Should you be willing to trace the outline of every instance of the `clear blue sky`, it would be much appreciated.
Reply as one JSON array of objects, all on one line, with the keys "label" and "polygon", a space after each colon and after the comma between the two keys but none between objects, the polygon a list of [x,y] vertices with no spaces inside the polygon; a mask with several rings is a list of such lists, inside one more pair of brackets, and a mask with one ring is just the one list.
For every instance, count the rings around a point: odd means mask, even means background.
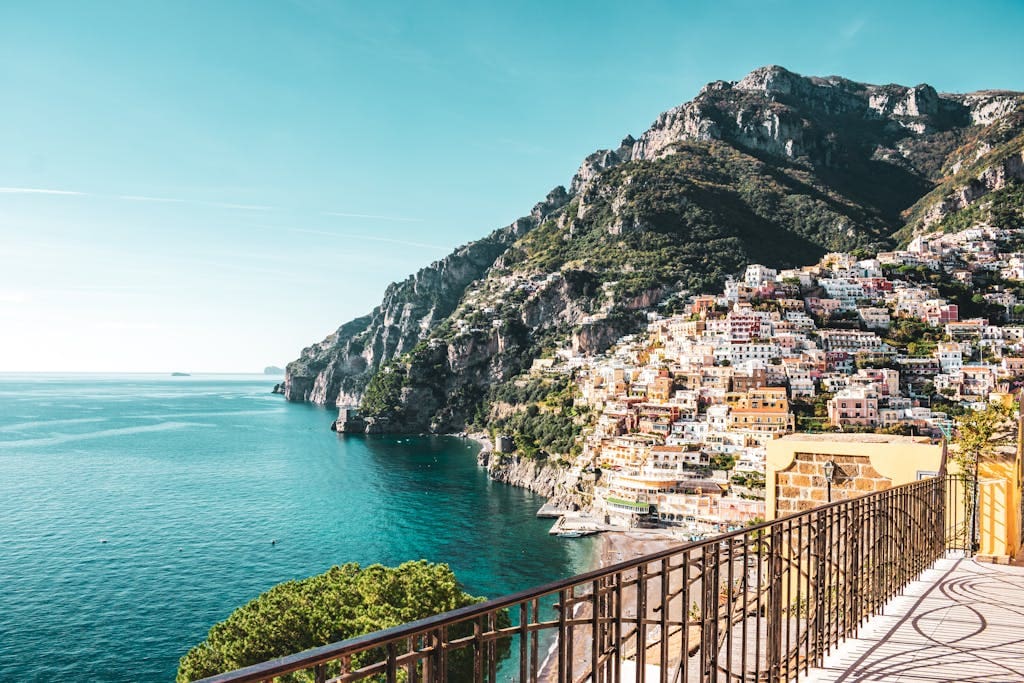
[{"label": "clear blue sky", "polygon": [[584,155],[644,130],[660,111],[692,98],[707,80],[738,78],[757,66],[775,62],[803,74],[837,74],[870,82],[929,83],[946,92],[998,88],[1024,90],[1024,2],[869,2],[847,3],[747,1],[521,2],[121,2],[0,2],[0,348],[0,371],[259,371],[266,364],[283,364],[343,322],[375,306],[386,284],[523,214],[553,186],[567,183]]}]

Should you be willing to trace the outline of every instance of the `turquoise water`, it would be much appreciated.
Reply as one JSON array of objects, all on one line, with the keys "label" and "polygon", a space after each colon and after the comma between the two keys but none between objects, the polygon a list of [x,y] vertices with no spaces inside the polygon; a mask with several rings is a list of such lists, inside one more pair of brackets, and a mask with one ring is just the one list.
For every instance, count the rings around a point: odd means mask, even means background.
[{"label": "turquoise water", "polygon": [[475,463],[476,446],[455,437],[337,437],[327,430],[335,414],[315,407],[289,404],[269,392],[275,380],[259,376],[170,376],[0,375],[0,680],[172,681],[180,657],[233,609],[280,581],[316,574],[343,562],[395,564],[420,557],[449,563],[472,594],[495,596],[586,570],[592,547],[587,539],[568,541],[547,536],[550,523],[533,517],[543,498],[490,481]]}]

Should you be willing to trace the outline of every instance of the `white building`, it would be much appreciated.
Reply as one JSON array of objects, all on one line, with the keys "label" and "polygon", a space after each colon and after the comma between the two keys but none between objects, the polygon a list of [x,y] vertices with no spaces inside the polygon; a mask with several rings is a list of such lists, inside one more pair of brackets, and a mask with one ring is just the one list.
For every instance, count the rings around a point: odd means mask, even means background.
[{"label": "white building", "polygon": [[751,287],[758,287],[766,283],[775,281],[777,276],[777,270],[758,264],[751,264],[747,266],[744,277],[745,284]]}]

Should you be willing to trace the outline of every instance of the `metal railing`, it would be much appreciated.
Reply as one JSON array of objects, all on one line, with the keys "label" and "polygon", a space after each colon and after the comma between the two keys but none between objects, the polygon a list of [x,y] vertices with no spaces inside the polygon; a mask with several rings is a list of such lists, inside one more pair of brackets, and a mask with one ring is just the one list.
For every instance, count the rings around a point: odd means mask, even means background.
[{"label": "metal railing", "polygon": [[940,476],[853,499],[837,502],[699,542],[690,543],[484,603],[205,679],[206,683],[292,680],[432,683],[472,681],[644,682],[797,681],[839,642],[856,634],[859,627],[949,548],[970,551],[974,542],[969,481]]}]

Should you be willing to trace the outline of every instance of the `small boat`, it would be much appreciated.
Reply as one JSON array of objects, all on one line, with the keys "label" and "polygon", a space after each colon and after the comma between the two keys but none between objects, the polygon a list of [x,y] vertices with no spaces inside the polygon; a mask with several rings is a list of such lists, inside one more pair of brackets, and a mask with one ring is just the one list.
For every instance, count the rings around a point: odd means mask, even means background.
[{"label": "small boat", "polygon": [[579,538],[585,535],[581,532],[577,531],[562,531],[557,533],[557,536],[563,538]]}]

